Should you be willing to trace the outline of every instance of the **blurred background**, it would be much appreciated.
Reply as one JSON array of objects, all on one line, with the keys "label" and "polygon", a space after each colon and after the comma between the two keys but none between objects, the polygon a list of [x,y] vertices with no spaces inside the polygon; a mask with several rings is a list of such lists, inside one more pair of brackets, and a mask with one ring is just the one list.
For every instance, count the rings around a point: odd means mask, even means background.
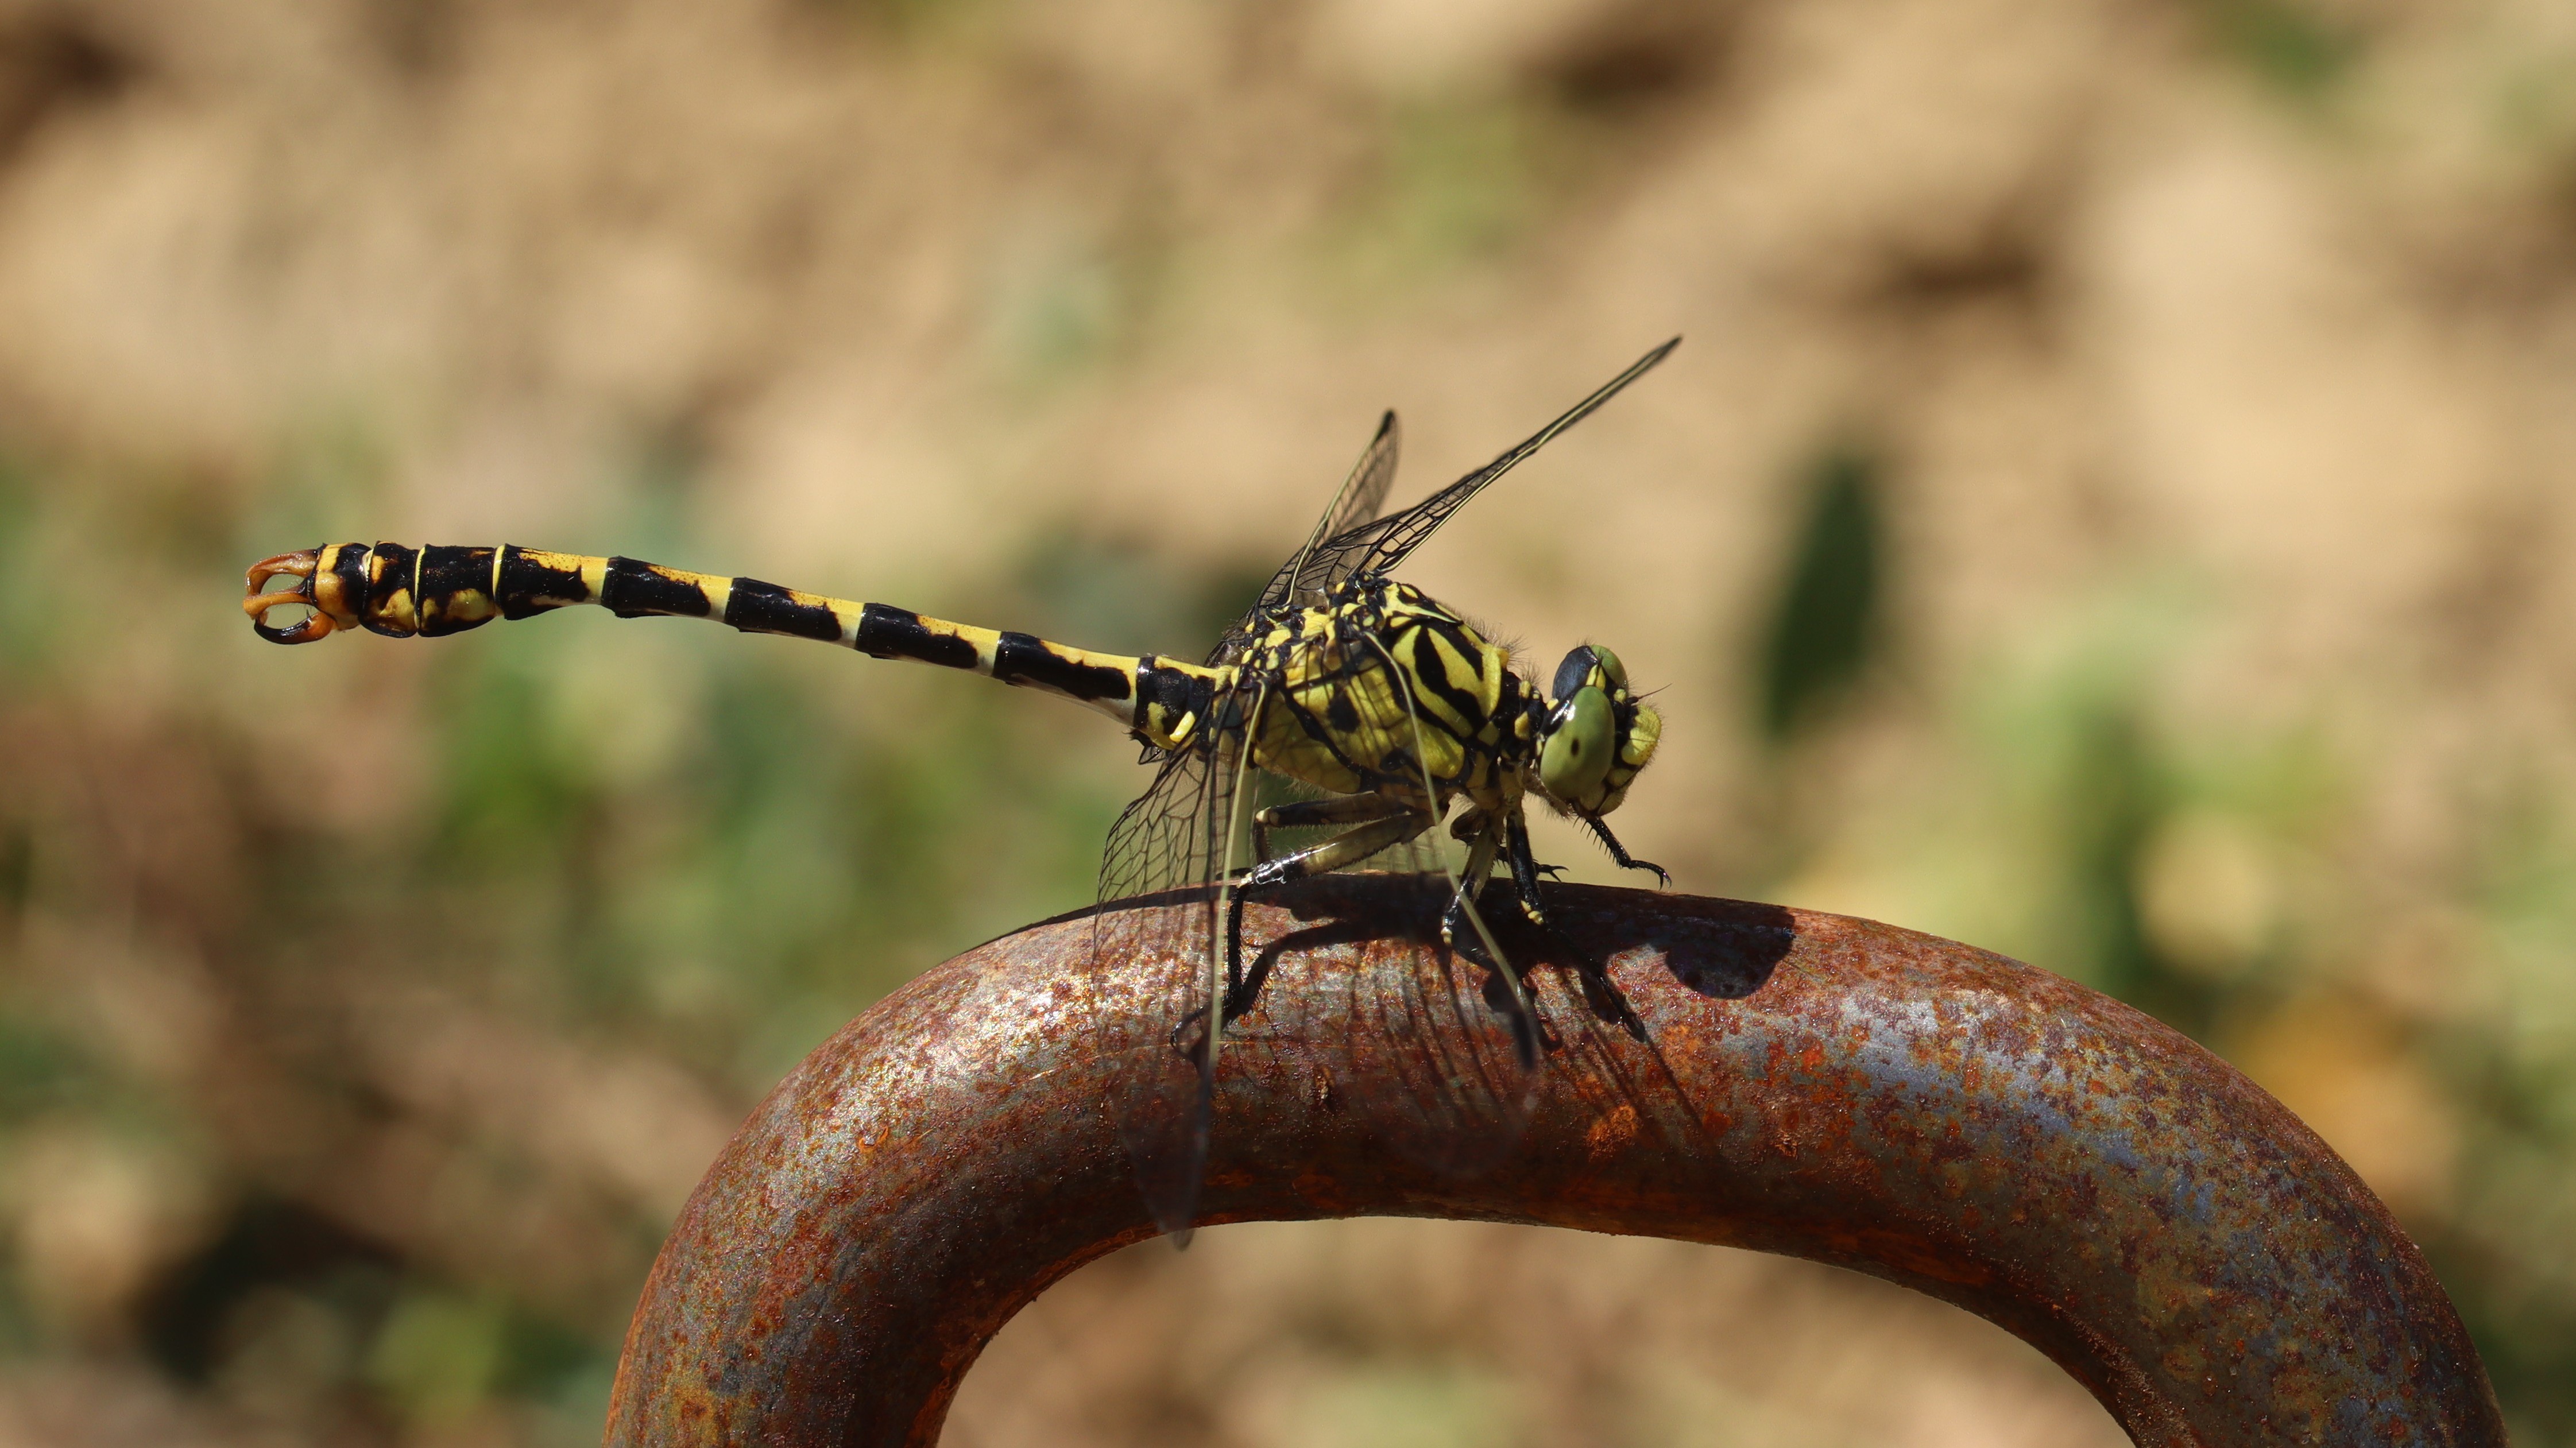
[{"label": "blurred background", "polygon": [[[1417,556],[1408,576],[1549,660],[1583,638],[1615,644],[1669,723],[1620,829],[1685,888],[1864,914],[1989,946],[2120,994],[2221,1050],[2335,1143],[2422,1241],[2477,1336],[2523,1445],[2576,1444],[2576,286],[2576,7],[2527,0],[0,0],[0,1445],[564,1445],[594,1442],[625,1320],[669,1218],[748,1104],[838,1024],[927,964],[1089,897],[1104,826],[1144,777],[1116,732],[1057,702],[781,640],[583,612],[442,641],[269,648],[233,608],[250,560],[344,537],[622,552],[1122,650],[1197,653],[1297,540],[1389,404],[1409,428],[1402,503],[1480,463],[1672,332],[1689,339],[1667,366],[1485,497]],[[1014,1321],[968,1381],[949,1434],[959,1444],[1684,1445],[2117,1443],[2108,1418],[2040,1357],[1970,1317],[1844,1272],[1717,1250],[1457,1224],[1362,1222],[1218,1229],[1185,1256],[1151,1244],[1086,1269]],[[1541,852],[1606,880],[1598,852],[1550,824]]]}]

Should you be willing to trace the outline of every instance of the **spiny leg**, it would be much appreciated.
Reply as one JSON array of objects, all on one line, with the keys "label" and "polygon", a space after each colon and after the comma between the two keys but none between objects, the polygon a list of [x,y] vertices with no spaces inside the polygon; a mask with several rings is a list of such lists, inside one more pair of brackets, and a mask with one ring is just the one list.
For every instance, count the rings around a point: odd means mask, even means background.
[{"label": "spiny leg", "polygon": [[1584,816],[1584,821],[1608,851],[1616,865],[1624,869],[1636,869],[1650,871],[1658,876],[1660,886],[1669,888],[1671,881],[1670,873],[1659,865],[1649,862],[1633,859],[1604,823],[1599,818]]},{"label": "spiny leg", "polygon": [[1525,979],[1497,947],[1475,904],[1482,896],[1500,852],[1501,832],[1493,816],[1481,808],[1470,808],[1453,825],[1452,834],[1468,847],[1468,856],[1455,881],[1453,895],[1442,919],[1442,944],[1461,949],[1458,939],[1462,922],[1491,955],[1491,965],[1511,988],[1516,1032],[1526,1033],[1534,1049],[1541,1038]]},{"label": "spiny leg", "polygon": [[1540,873],[1554,868],[1536,864],[1531,846],[1525,818],[1517,809],[1505,823],[1506,851],[1515,885],[1525,917],[1539,927],[1552,929],[1539,898]]},{"label": "spiny leg", "polygon": [[1525,819],[1516,809],[1505,823],[1506,850],[1524,915],[1537,927],[1546,933],[1575,959],[1588,1002],[1598,1015],[1605,1015],[1619,1023],[1634,1039],[1646,1040],[1645,1026],[1609,975],[1607,965],[1576,944],[1546,916],[1540,900],[1539,875],[1546,868],[1535,863]]}]

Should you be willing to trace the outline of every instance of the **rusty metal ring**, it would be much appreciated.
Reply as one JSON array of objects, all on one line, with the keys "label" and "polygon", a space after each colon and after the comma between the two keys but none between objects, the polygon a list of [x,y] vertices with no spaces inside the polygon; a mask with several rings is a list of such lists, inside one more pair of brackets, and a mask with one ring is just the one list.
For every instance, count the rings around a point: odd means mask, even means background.
[{"label": "rusty metal ring", "polygon": [[[1493,1170],[1457,1181],[1382,1148],[1443,1026],[1390,1008],[1392,982],[1436,951],[1439,893],[1402,878],[1340,876],[1264,893],[1246,918],[1269,974],[1226,1055],[1202,1221],[1398,1214],[1515,1221],[1760,1248],[1861,1269],[1963,1306],[2031,1342],[2086,1385],[2141,1445],[2376,1443],[2502,1445],[2501,1413],[2465,1329],[2417,1250],[2352,1171],[2287,1110],[2214,1056],[2151,1018],[2068,981],[1985,952],[1867,921],[1717,900],[1580,886],[1551,892],[1557,927],[1610,970],[1650,1034],[1641,1044],[1596,1018],[1543,938],[1506,936],[1534,972],[1553,1047],[1519,1143]],[[821,1046],[752,1114],[684,1208],[644,1291],[616,1377],[608,1444],[926,1445],[935,1441],[955,1388],[983,1345],[1018,1308],[1077,1266],[1153,1231],[1101,1097],[1119,1074],[1096,1050],[1104,1022],[1149,1020],[1192,963],[1151,957],[1091,967],[1092,925],[1080,916],[1031,927],[927,972]]]}]

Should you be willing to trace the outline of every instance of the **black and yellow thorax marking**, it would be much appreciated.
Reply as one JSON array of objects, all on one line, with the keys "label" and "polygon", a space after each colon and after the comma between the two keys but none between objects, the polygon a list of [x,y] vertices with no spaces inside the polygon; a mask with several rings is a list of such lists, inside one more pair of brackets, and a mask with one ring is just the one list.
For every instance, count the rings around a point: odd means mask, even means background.
[{"label": "black and yellow thorax marking", "polygon": [[[1518,757],[1526,752],[1529,687],[1511,670],[1508,651],[1486,640],[1471,624],[1409,585],[1364,575],[1335,590],[1322,604],[1285,617],[1256,639],[1241,667],[1248,679],[1271,681],[1252,752],[1256,764],[1336,794],[1377,793],[1436,809],[1457,792],[1497,805],[1502,791],[1517,792]],[[1426,778],[1437,798],[1424,801]]]}]

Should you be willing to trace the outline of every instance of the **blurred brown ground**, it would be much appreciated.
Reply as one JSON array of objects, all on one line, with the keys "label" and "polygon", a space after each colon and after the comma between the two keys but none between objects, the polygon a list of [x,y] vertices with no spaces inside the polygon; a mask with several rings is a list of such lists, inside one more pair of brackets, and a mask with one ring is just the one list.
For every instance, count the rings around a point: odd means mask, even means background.
[{"label": "blurred brown ground", "polygon": [[[745,1106],[828,1029],[922,965],[1087,896],[1101,828],[1138,779],[1124,741],[1055,705],[784,642],[589,615],[426,643],[268,649],[231,607],[243,564],[327,536],[616,550],[1124,649],[1195,650],[1302,530],[1386,404],[1407,418],[1406,500],[1483,460],[1666,334],[1690,339],[1668,366],[1458,518],[1409,575],[1547,658],[1597,635],[1664,693],[1666,745],[1621,822],[1687,888],[1868,914],[1999,948],[2137,1000],[2228,1053],[2334,1141],[2422,1238],[2479,1336],[2524,1445],[2576,1442],[2576,570],[2576,11],[2560,0],[1304,0],[0,1],[0,1444],[545,1444],[593,1441],[619,1332],[667,1220]],[[2032,1444],[2118,1441],[2107,1419],[2037,1355],[1965,1316],[1844,1273],[1711,1250],[1449,1223],[1235,1227],[1100,1263],[1025,1312],[969,1380],[950,1433],[959,1444]],[[1551,832],[1542,850],[1607,877],[1580,840]]]}]

